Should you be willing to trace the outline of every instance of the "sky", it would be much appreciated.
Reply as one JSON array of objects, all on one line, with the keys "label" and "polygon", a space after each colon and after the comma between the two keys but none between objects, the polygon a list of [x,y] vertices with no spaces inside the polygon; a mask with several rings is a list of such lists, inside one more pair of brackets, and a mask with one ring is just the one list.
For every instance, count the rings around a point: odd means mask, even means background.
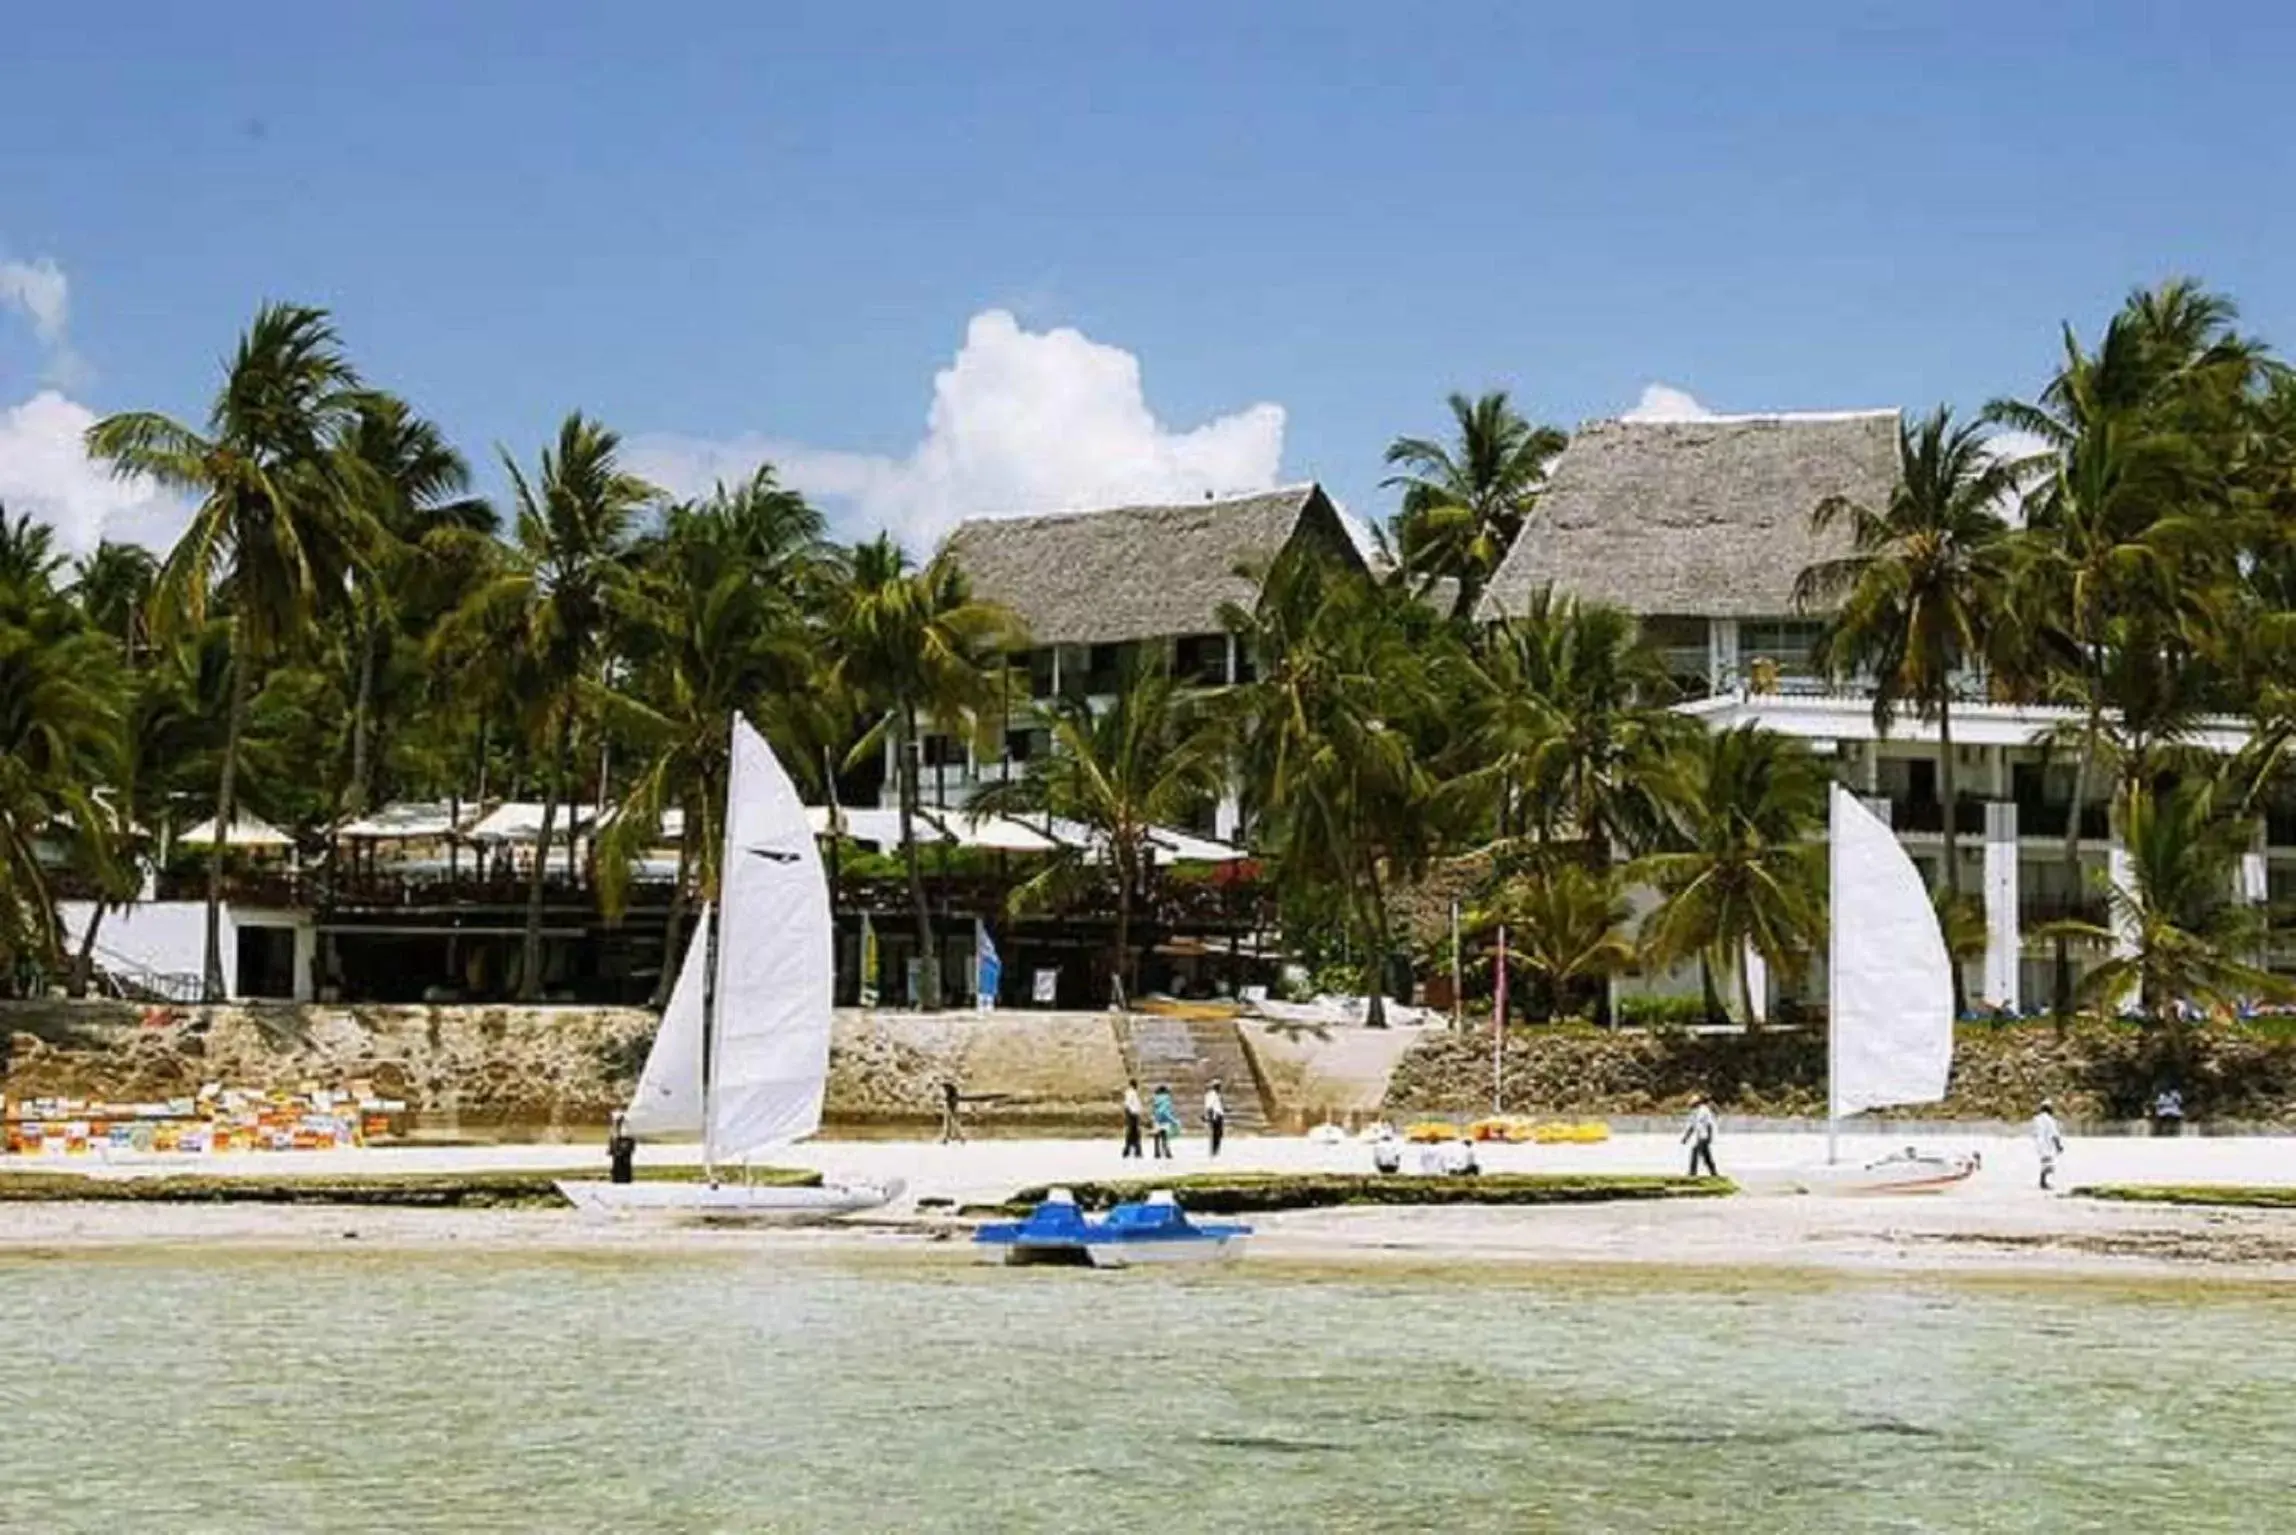
[{"label": "sky", "polygon": [[2068,322],[2090,335],[2129,288],[2186,272],[2234,295],[2253,331],[2296,345],[2296,7],[2258,4],[1782,5],[1023,5],[599,4],[112,5],[19,7],[0,31],[0,502],[56,523],[74,549],[105,536],[165,543],[182,504],[85,462],[78,435],[101,413],[146,407],[197,420],[236,336],[266,298],[325,305],[362,373],[437,419],[499,493],[503,450],[528,463],[570,409],[622,431],[633,465],[680,494],[770,460],[852,536],[889,528],[922,550],[962,516],[1234,492],[1317,478],[1359,519],[1391,512],[1381,451],[1394,436],[1443,433],[1446,393],[1506,387],[1529,417],[1565,426],[1649,404],[1674,413],[1956,405],[2036,388]]}]

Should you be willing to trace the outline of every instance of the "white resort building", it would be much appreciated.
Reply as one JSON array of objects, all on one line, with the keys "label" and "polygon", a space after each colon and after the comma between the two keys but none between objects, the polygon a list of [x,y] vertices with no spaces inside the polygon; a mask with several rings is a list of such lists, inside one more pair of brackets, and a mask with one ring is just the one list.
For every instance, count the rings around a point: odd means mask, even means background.
[{"label": "white resort building", "polygon": [[[1717,729],[1752,723],[1804,741],[1837,762],[1837,776],[1886,816],[1934,884],[1943,855],[1938,730],[1903,710],[1885,735],[1875,727],[1870,689],[1828,682],[1810,659],[1824,616],[1796,609],[1795,580],[1811,563],[1847,552],[1846,529],[1821,540],[1811,529],[1811,512],[1833,494],[1880,507],[1897,475],[1897,411],[1729,417],[1673,422],[1600,421],[1583,426],[1557,461],[1537,514],[1499,569],[1483,601],[1486,619],[1521,612],[1542,586],[1630,610],[1667,651],[1691,713]],[[2071,882],[2062,857],[2074,776],[2070,760],[2042,744],[2050,730],[2075,718],[2070,710],[1971,701],[1953,706],[1962,890],[1983,893],[1989,939],[1984,960],[1966,979],[1971,1004],[2032,1011],[2051,1004],[2052,955],[2023,936],[2032,926],[2080,911],[2102,921],[2095,880],[2116,860],[2106,809],[2093,795],[2083,812],[2084,881]],[[2296,872],[2296,828],[2275,822],[2270,841],[2250,856],[2241,887],[2255,900]],[[2194,743],[2229,753],[2246,738],[2235,725],[2203,732]]]}]

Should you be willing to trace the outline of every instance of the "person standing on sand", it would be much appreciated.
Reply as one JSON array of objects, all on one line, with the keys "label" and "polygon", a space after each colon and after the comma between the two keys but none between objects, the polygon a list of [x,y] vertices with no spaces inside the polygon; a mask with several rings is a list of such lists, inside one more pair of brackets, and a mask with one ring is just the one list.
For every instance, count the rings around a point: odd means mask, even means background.
[{"label": "person standing on sand", "polygon": [[2050,1191],[2057,1161],[2064,1151],[2064,1142],[2059,1125],[2054,1115],[2052,1101],[2043,1099],[2029,1126],[2039,1160],[2039,1187],[2044,1191]]},{"label": "person standing on sand", "polygon": [[1159,1084],[1152,1097],[1151,1110],[1155,1156],[1160,1159],[1170,1159],[1173,1154],[1171,1146],[1172,1137],[1181,1130],[1181,1121],[1168,1085]]},{"label": "person standing on sand", "polygon": [[2153,1107],[2153,1133],[2158,1136],[2175,1137],[2181,1135],[2184,1119],[2184,1109],[2181,1090],[2172,1084],[2165,1087],[2157,1094]]},{"label": "person standing on sand", "polygon": [[1702,1164],[1707,1175],[1719,1177],[1712,1149],[1717,1123],[1710,1099],[1703,1096],[1697,1102],[1682,1139],[1690,1148],[1688,1176],[1698,1177]]},{"label": "person standing on sand", "polygon": [[628,1132],[625,1114],[617,1112],[611,1117],[607,1145],[609,1164],[609,1181],[615,1184],[627,1184],[633,1181],[635,1140]]},{"label": "person standing on sand", "polygon": [[965,1139],[959,1118],[961,1099],[958,1084],[952,1079],[943,1079],[940,1085],[942,1104],[941,1144],[960,1143]]},{"label": "person standing on sand", "polygon": [[1128,1081],[1123,1097],[1123,1111],[1125,1125],[1122,1158],[1138,1158],[1143,1155],[1142,1142],[1143,1108],[1136,1081]]},{"label": "person standing on sand", "polygon": [[1223,1143],[1226,1114],[1219,1081],[1215,1079],[1209,1085],[1205,1093],[1203,1107],[1204,1122],[1207,1128],[1209,1155],[1215,1159],[1219,1154]]}]

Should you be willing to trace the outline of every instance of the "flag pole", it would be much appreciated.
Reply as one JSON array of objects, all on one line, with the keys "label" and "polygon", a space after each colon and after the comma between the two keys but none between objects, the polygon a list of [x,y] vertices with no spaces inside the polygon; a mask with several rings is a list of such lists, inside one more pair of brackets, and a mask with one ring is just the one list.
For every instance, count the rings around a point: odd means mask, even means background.
[{"label": "flag pole", "polygon": [[1506,929],[1502,924],[1497,931],[1497,951],[1494,996],[1493,1031],[1493,1115],[1501,1114],[1503,1105],[1503,1052],[1507,1005],[1507,970]]}]

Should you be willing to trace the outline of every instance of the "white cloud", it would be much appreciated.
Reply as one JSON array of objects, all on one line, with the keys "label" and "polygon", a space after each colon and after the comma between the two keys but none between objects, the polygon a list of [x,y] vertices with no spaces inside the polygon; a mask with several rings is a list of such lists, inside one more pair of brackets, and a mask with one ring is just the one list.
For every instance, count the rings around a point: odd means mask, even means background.
[{"label": "white cloud", "polygon": [[26,512],[56,528],[63,545],[75,553],[89,552],[101,539],[140,543],[163,552],[188,520],[188,509],[180,500],[146,483],[115,480],[107,468],[89,460],[83,445],[84,434],[96,418],[93,411],[54,390],[42,390],[20,404],[0,409],[0,501],[12,515]]},{"label": "white cloud", "polygon": [[1673,422],[1712,419],[1715,413],[1686,391],[1662,383],[1652,382],[1644,387],[1636,405],[1622,416],[1623,420],[1637,422]]},{"label": "white cloud", "polygon": [[1146,402],[1138,357],[1067,328],[1030,333],[1006,310],[989,310],[972,317],[957,357],[937,374],[924,437],[910,454],[894,457],[848,452],[750,435],[717,441],[657,435],[632,440],[631,467],[677,495],[700,493],[715,480],[739,478],[770,459],[786,482],[838,508],[849,532],[887,528],[920,553],[966,516],[1032,512],[1256,491],[1278,483],[1285,421],[1283,407],[1264,402],[1180,432],[1157,420]]},{"label": "white cloud", "polygon": [[43,375],[46,381],[66,389],[82,387],[91,372],[69,344],[68,332],[70,300],[68,277],[51,257],[29,262],[16,260],[0,261],[0,309],[13,309],[25,317],[46,354]]},{"label": "white cloud", "polygon": [[64,339],[68,315],[69,295],[67,277],[52,259],[44,258],[36,262],[0,261],[0,300],[19,310],[29,319],[38,338],[46,345],[59,345]]}]

